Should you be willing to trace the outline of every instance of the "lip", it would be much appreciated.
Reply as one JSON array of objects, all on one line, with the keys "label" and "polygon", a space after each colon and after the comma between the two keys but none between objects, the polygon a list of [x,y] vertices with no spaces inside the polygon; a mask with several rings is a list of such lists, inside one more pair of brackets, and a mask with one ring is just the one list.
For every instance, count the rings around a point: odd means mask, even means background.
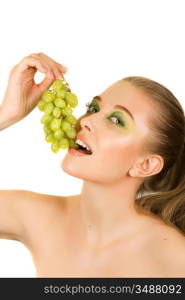
[{"label": "lip", "polygon": [[84,156],[88,156],[88,155],[77,150],[73,148],[70,148],[69,146],[68,151],[69,153],[75,156],[81,156],[79,157]]},{"label": "lip", "polygon": [[78,134],[76,137],[76,139],[79,139],[86,144],[93,154],[93,151],[91,146],[90,146],[86,138],[87,137],[82,136],[84,135]]}]

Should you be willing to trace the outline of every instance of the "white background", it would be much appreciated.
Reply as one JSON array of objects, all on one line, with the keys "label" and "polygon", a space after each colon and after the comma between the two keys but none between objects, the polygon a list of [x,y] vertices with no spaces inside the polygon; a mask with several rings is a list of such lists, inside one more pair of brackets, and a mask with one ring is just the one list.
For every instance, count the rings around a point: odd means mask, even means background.
[{"label": "white background", "polygon": [[[74,93],[78,94],[79,104],[73,114],[78,117],[85,112],[85,104],[115,81],[127,76],[144,76],[159,82],[171,90],[183,106],[185,106],[185,50],[184,39],[185,33],[184,0],[126,0],[40,0],[14,1],[7,0],[0,2],[0,94],[2,101],[11,68],[20,61],[23,57],[32,53],[43,52],[50,56],[55,60],[68,67],[68,71],[65,77]],[[63,172],[60,165],[67,150],[62,150],[56,154],[51,152],[50,145],[45,142],[40,121],[42,114],[37,108],[23,120],[0,132],[1,143],[0,168],[0,189],[24,189],[47,194],[60,195],[69,195],[79,193],[82,185],[82,181]],[[30,253],[25,246],[18,242],[0,239],[0,277],[35,277],[35,270]],[[36,80],[41,80],[41,74],[37,74]]]}]

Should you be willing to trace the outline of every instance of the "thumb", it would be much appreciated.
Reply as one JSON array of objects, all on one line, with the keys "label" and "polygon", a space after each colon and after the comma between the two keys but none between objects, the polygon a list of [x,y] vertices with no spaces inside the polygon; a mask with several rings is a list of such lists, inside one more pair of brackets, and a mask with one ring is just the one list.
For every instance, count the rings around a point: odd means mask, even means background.
[{"label": "thumb", "polygon": [[53,74],[52,72],[48,72],[46,75],[46,76],[37,86],[39,89],[42,94],[46,89],[48,89],[50,87],[54,80],[55,79]]}]

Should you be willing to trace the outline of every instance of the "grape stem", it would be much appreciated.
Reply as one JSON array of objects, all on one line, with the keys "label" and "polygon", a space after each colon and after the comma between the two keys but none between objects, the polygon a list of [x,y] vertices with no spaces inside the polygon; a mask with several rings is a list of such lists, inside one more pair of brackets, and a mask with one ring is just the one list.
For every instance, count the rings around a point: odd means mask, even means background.
[{"label": "grape stem", "polygon": [[68,91],[71,92],[71,91],[70,87],[63,74],[62,75],[62,80],[66,86]]}]

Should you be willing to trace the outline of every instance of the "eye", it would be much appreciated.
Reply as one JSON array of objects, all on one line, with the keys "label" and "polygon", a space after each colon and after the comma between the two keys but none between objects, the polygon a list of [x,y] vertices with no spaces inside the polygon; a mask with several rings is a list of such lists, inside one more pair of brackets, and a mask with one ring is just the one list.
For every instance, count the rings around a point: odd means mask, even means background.
[{"label": "eye", "polygon": [[120,123],[120,120],[116,117],[112,117],[108,118],[113,120],[113,123],[118,124]]},{"label": "eye", "polygon": [[109,119],[112,119],[114,124],[124,125],[124,122],[123,124],[122,119],[121,121],[118,117],[112,116],[113,117],[109,117]]},{"label": "eye", "polygon": [[87,113],[92,113],[97,111],[92,111],[95,109],[96,110],[95,106],[89,102],[86,104],[87,109],[86,112]]}]

